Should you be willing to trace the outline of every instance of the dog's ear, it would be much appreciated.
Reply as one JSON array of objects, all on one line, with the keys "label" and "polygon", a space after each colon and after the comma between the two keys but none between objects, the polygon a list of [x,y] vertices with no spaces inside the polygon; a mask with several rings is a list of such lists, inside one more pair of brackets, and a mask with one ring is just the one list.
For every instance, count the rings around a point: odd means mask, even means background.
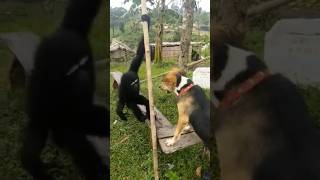
[{"label": "dog's ear", "polygon": [[181,75],[186,76],[187,72],[186,73],[186,69],[181,68],[179,72]]},{"label": "dog's ear", "polygon": [[171,69],[171,72],[175,72],[178,76],[179,73],[180,77],[182,75],[186,75],[186,73],[185,69],[176,67],[175,67]]}]

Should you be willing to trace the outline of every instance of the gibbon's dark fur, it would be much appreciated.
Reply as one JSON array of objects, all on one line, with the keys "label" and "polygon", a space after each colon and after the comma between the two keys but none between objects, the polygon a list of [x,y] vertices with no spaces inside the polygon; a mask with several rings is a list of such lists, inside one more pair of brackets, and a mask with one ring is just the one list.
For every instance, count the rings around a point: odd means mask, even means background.
[{"label": "gibbon's dark fur", "polygon": [[[51,35],[43,39],[36,52],[34,66],[31,76],[28,82],[27,93],[27,113],[29,120],[26,129],[22,150],[22,164],[25,170],[29,172],[35,180],[48,180],[53,179],[47,174],[45,166],[40,157],[49,135],[50,135],[56,144],[69,152],[72,156],[75,164],[83,175],[86,180],[101,180],[109,177],[109,166],[105,159],[103,161],[101,155],[88,139],[88,135],[106,139],[101,144],[108,144],[107,140],[110,136],[109,131],[109,110],[102,106],[94,105],[95,77],[94,66],[88,36],[92,23],[100,7],[101,0],[70,0],[64,18],[60,27]],[[105,154],[103,156],[107,157],[109,155]]]},{"label": "gibbon's dark fur", "polygon": [[[123,109],[125,105],[132,110],[135,116],[138,120],[143,122],[145,119],[149,119],[149,103],[148,99],[141,95],[140,94],[140,83],[138,75],[138,71],[144,57],[145,51],[144,45],[144,41],[143,37],[142,37],[138,45],[137,52],[136,50],[136,55],[133,59],[129,69],[121,78],[121,82],[119,87],[118,96],[119,97],[116,111],[119,117],[123,120],[128,120],[123,112]],[[142,21],[147,21],[149,29],[150,27],[150,18],[148,15],[144,15],[141,17]],[[146,108],[147,112],[145,116],[138,107],[138,104],[144,105]]]}]

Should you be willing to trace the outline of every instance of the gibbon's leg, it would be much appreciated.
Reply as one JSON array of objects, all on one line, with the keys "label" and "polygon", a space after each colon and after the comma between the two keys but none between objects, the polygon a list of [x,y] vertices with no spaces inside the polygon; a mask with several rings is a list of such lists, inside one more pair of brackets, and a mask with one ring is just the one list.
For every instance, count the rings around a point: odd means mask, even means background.
[{"label": "gibbon's leg", "polygon": [[87,133],[92,134],[110,137],[110,113],[108,109],[106,107],[98,105],[93,105],[92,108],[92,110],[89,117],[86,118],[90,120],[89,122],[88,120],[89,124],[85,126],[88,126],[89,128],[87,132]]},{"label": "gibbon's leg", "polygon": [[41,161],[40,156],[45,144],[48,137],[48,129],[43,124],[43,126],[37,122],[31,119],[30,119],[25,130],[25,136],[23,140],[23,144],[22,148],[21,157],[22,165],[27,172],[35,179],[33,180],[51,180],[52,178],[46,173],[46,169],[44,163]]},{"label": "gibbon's leg", "polygon": [[120,118],[122,120],[127,121],[127,118],[123,112],[123,110],[125,105],[126,104],[120,101],[117,102],[117,106],[116,110],[117,114]]},{"label": "gibbon's leg", "polygon": [[70,152],[70,153],[73,157],[74,162],[83,174],[86,180],[104,180],[106,179],[108,175],[107,167],[104,163],[102,159],[87,139],[85,134],[77,133],[68,131],[67,133],[66,131],[65,141],[70,143],[67,143],[67,148]]},{"label": "gibbon's leg", "polygon": [[146,108],[146,115],[149,120],[150,120],[150,115],[149,100],[147,98],[141,95],[140,94],[137,100],[137,104],[140,104],[145,106]]},{"label": "gibbon's leg", "polygon": [[137,105],[137,103],[135,102],[129,102],[131,103],[127,103],[128,108],[130,108],[133,112],[135,116],[137,119],[138,120],[141,122],[144,122],[146,118],[146,117],[141,111]]}]

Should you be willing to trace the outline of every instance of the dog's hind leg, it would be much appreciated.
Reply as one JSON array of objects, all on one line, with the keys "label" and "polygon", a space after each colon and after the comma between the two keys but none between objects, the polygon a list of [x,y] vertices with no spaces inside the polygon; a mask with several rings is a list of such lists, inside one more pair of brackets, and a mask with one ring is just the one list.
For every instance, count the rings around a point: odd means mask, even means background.
[{"label": "dog's hind leg", "polygon": [[127,104],[128,108],[130,108],[133,112],[133,113],[138,120],[142,122],[144,122],[146,118],[146,117],[141,111],[137,105],[136,103],[132,102],[131,102]]},{"label": "dog's hind leg", "polygon": [[210,142],[213,138],[213,132],[211,131],[210,116],[210,115],[205,114],[203,111],[199,110],[195,110],[190,116],[190,122],[197,134],[202,140],[207,147],[211,147],[209,145]]},{"label": "dog's hind leg", "polygon": [[137,104],[140,104],[145,106],[146,108],[146,115],[149,120],[150,120],[150,113],[149,100],[145,97],[141,95],[140,94],[137,100]]},{"label": "dog's hind leg", "polygon": [[126,122],[127,119],[124,113],[123,112],[123,108],[124,110],[125,103],[121,101],[118,101],[117,104],[116,112],[118,116],[119,116],[121,120],[125,120]]},{"label": "dog's hind leg", "polygon": [[46,129],[46,126],[42,125],[37,122],[30,120],[27,125],[26,129],[25,130],[25,136],[23,140],[23,143],[21,155],[21,159],[23,168],[35,179],[33,180],[51,180],[52,178],[46,173],[46,169],[44,163],[41,161],[40,156],[45,144],[48,137],[48,129]]}]

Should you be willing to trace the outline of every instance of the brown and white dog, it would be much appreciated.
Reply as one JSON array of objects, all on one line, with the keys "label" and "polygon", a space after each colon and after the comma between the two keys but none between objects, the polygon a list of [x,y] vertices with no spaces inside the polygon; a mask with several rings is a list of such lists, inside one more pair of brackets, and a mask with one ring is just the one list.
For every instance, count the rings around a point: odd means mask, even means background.
[{"label": "brown and white dog", "polygon": [[214,31],[211,52],[213,62],[211,68],[213,72],[211,76],[213,96],[218,99],[219,105],[214,110],[211,124],[215,139],[218,155],[221,180],[281,180],[320,179],[320,142],[319,144],[320,134],[319,130],[315,125],[308,112],[308,108],[296,85],[283,75],[270,73],[266,64],[253,53],[246,50],[229,44],[230,41],[219,41],[219,32]]},{"label": "brown and white dog", "polygon": [[[207,127],[209,126],[210,112],[210,108],[209,101],[206,96],[201,87],[194,85],[192,81],[188,78],[182,75],[182,69],[174,68],[166,74],[163,78],[161,82],[160,88],[169,92],[173,92],[177,95],[178,119],[177,124],[174,135],[172,138],[166,141],[166,146],[171,146],[175,144],[180,138],[183,131],[189,128],[189,122],[194,126],[193,122],[203,122],[199,128]],[[208,132],[202,131],[202,133],[198,134],[202,140],[202,137],[209,137],[206,133],[210,133]],[[198,125],[200,123],[194,123]]]}]

